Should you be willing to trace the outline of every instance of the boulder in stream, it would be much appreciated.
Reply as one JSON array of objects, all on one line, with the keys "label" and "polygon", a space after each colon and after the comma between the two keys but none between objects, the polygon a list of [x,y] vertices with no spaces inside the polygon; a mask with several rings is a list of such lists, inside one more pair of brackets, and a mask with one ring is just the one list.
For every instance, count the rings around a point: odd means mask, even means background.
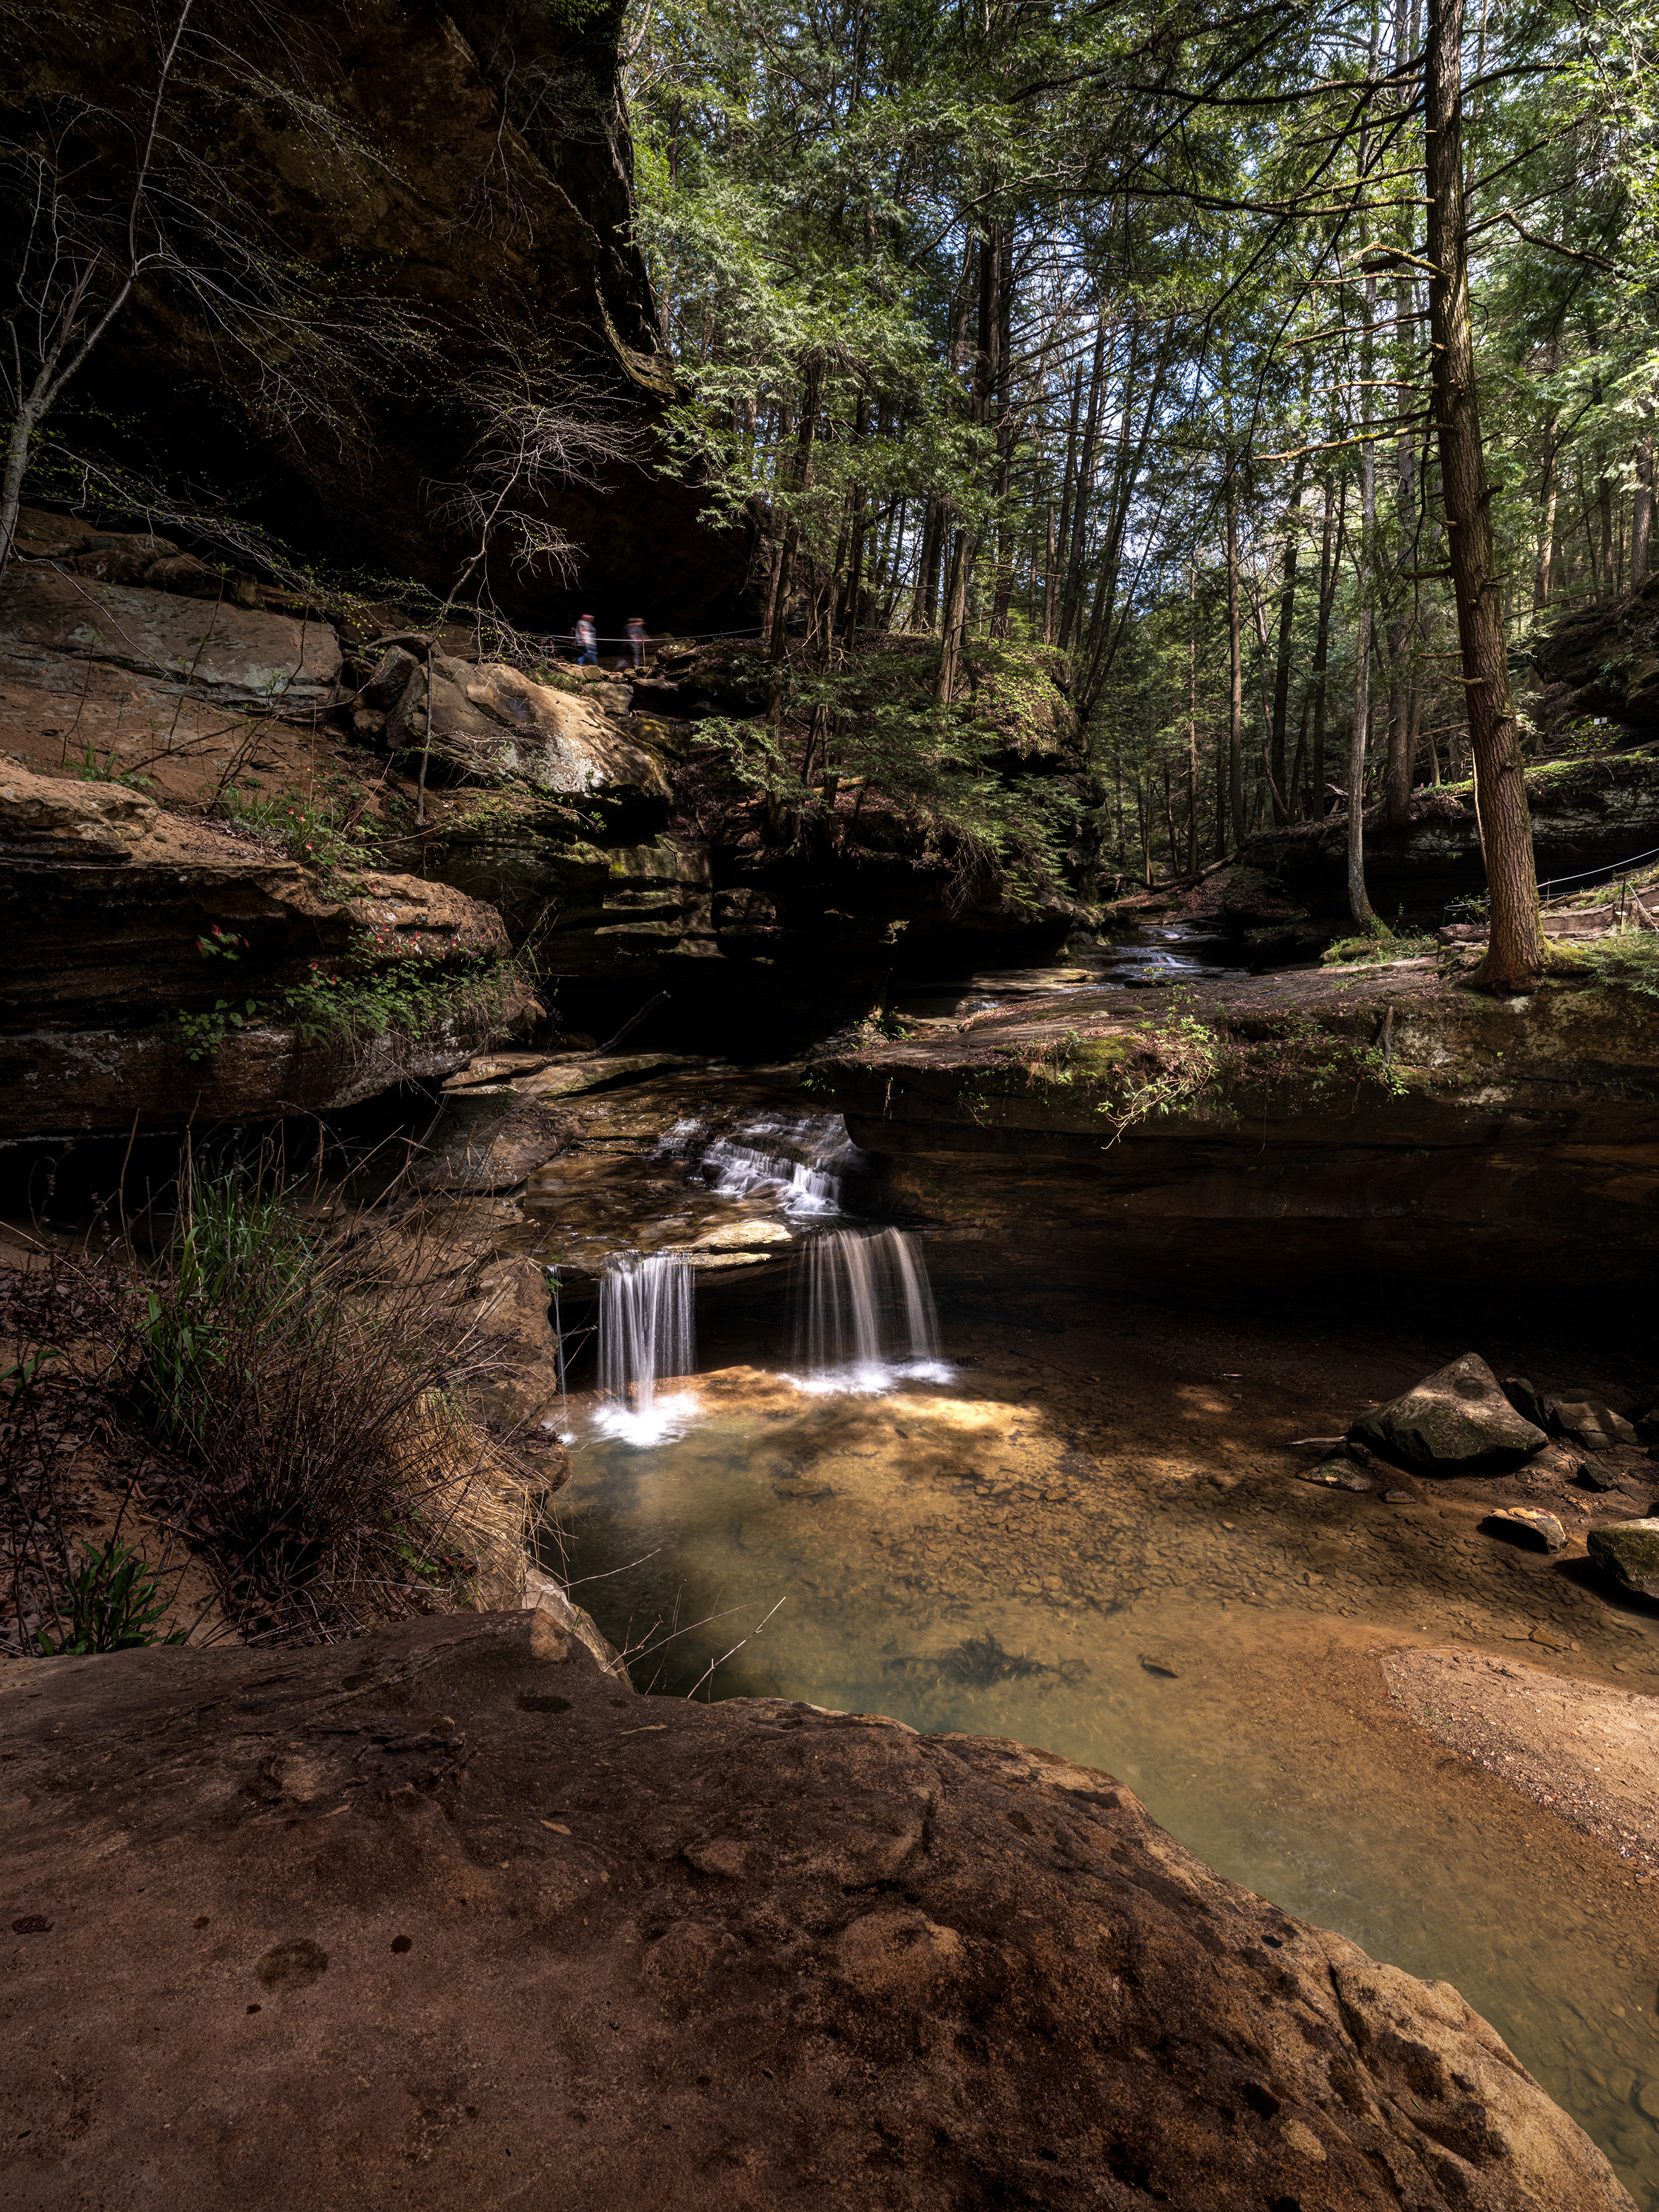
[{"label": "boulder in stream", "polygon": [[11,1926],[0,2091],[9,2118],[7,2203],[26,2212],[112,2199],[126,2211],[482,2212],[555,2194],[592,2212],[764,2212],[784,2203],[909,2212],[1028,2203],[1061,2212],[1157,2203],[1174,2212],[1632,2212],[1607,2161],[1448,1983],[1423,1983],[1215,1875],[1167,1834],[1112,1777],[1009,1741],[918,1735],[897,1722],[774,1699],[643,1699],[560,1600],[517,1613],[432,1617],[332,1646],[289,1650],[160,1649],[15,1664],[1,1679],[9,1756],[0,1773]]},{"label": "boulder in stream", "polygon": [[1587,1539],[1589,1555],[1615,1585],[1632,1594],[1659,1598],[1659,1518],[1642,1518],[1591,1528]]},{"label": "boulder in stream", "polygon": [[1393,1456],[1436,1473],[1453,1474],[1506,1469],[1522,1463],[1548,1442],[1543,1431],[1516,1411],[1484,1359],[1472,1352],[1452,1362],[1400,1395],[1360,1416],[1350,1431],[1355,1437]]}]

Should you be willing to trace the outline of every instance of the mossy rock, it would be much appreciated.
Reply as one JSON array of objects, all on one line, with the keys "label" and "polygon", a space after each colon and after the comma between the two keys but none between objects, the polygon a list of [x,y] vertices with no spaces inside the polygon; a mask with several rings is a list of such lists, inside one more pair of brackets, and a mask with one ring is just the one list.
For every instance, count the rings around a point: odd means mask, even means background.
[{"label": "mossy rock", "polygon": [[1587,1538],[1589,1555],[1615,1584],[1632,1594],[1659,1598],[1659,1518],[1644,1518],[1591,1528]]}]

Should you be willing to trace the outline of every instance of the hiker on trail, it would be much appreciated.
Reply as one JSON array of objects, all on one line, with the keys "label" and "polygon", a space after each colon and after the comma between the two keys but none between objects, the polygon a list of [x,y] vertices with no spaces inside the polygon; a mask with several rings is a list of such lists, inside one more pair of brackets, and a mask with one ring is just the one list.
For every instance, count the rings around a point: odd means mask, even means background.
[{"label": "hiker on trail", "polygon": [[575,630],[575,639],[579,648],[577,665],[598,665],[597,645],[598,641],[594,619],[591,613],[584,613],[579,617]]},{"label": "hiker on trail", "polygon": [[643,618],[636,615],[629,618],[626,626],[626,635],[633,657],[633,663],[635,672],[641,672],[643,666],[645,648],[647,641]]}]

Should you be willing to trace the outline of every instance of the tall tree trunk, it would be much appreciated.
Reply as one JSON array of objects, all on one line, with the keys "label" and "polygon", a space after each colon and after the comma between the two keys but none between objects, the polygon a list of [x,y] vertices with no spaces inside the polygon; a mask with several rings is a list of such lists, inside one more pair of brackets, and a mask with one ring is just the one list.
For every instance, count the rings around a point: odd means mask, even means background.
[{"label": "tall tree trunk", "polygon": [[[1087,511],[1093,480],[1100,412],[1106,373],[1106,325],[1103,310],[1097,318],[1089,398],[1072,524],[1071,541],[1058,642],[1062,652],[1068,647],[1082,599],[1083,573],[1087,545]],[[1132,343],[1130,371],[1133,377],[1133,349]]]},{"label": "tall tree trunk", "polygon": [[[1327,811],[1328,772],[1326,746],[1328,702],[1328,678],[1330,628],[1340,567],[1342,529],[1346,518],[1346,477],[1341,484],[1342,505],[1339,514],[1334,478],[1327,475],[1322,537],[1319,607],[1311,678],[1313,688],[1312,819],[1322,820]],[[1338,525],[1334,537],[1334,520]]]},{"label": "tall tree trunk", "polygon": [[1194,556],[1189,569],[1188,703],[1188,866],[1189,873],[1195,878],[1199,872],[1199,815],[1198,795],[1199,758],[1197,719],[1196,561]]},{"label": "tall tree trunk", "polygon": [[1061,596],[1061,580],[1068,562],[1073,501],[1076,485],[1077,441],[1085,371],[1080,362],[1073,373],[1062,492],[1057,535],[1051,550],[1045,605],[1043,633],[1045,643],[1053,645],[1057,639]]},{"label": "tall tree trunk", "polygon": [[[847,608],[846,648],[849,653],[855,652],[860,619],[866,520],[866,489],[861,482],[853,486],[849,526],[848,582]],[[867,401],[861,396],[857,403],[853,435],[854,446],[862,446],[867,433],[868,421]]]},{"label": "tall tree trunk", "polygon": [[1490,945],[1475,980],[1491,988],[1524,988],[1537,977],[1543,958],[1534,858],[1517,721],[1510,693],[1474,371],[1463,216],[1461,57],[1463,0],[1430,0],[1425,82],[1427,228],[1435,411],[1477,799],[1489,885]]},{"label": "tall tree trunk", "polygon": [[[1417,631],[1414,599],[1404,572],[1414,565],[1413,553],[1417,501],[1415,432],[1409,428],[1398,433],[1395,444],[1395,502],[1397,545],[1395,608],[1387,632],[1389,686],[1389,749],[1384,789],[1386,820],[1391,827],[1402,827],[1407,821],[1415,763],[1416,689],[1408,650]],[[1415,305],[1414,284],[1402,276],[1395,286],[1395,323],[1394,348],[1396,370],[1401,380],[1393,389],[1402,396],[1413,364],[1406,318]],[[1405,32],[1403,7],[1395,18],[1400,39]],[[1406,59],[1397,38],[1396,64]]]},{"label": "tall tree trunk", "polygon": [[1310,714],[1310,695],[1305,684],[1303,691],[1295,754],[1291,769],[1286,795],[1291,804],[1292,821],[1301,821],[1315,811],[1308,805],[1304,784]]},{"label": "tall tree trunk", "polygon": [[[1369,928],[1376,921],[1365,884],[1364,854],[1364,786],[1370,732],[1376,552],[1375,512],[1375,441],[1367,434],[1360,441],[1361,543],[1359,566],[1359,605],[1357,623],[1355,694],[1347,777],[1346,851],[1347,890],[1352,918],[1358,927]],[[1362,387],[1362,427],[1369,428],[1374,348],[1369,331],[1375,319],[1376,278],[1365,278],[1365,335],[1361,343]]]},{"label": "tall tree trunk", "polygon": [[[1641,584],[1648,573],[1651,524],[1655,491],[1655,442],[1651,430],[1646,430],[1635,447],[1633,459],[1636,483],[1632,507],[1632,525],[1630,580],[1632,590]],[[1644,399],[1639,404],[1644,416],[1650,416],[1654,410],[1652,400]]]},{"label": "tall tree trunk", "polygon": [[1243,782],[1242,727],[1243,724],[1243,678],[1236,480],[1233,453],[1228,452],[1224,490],[1230,656],[1230,708],[1228,768],[1229,802],[1235,848],[1243,846],[1247,836]]},{"label": "tall tree trunk", "polygon": [[918,552],[916,581],[909,613],[908,626],[912,631],[932,631],[937,602],[942,536],[945,526],[945,503],[938,490],[928,491],[921,544]]},{"label": "tall tree trunk", "polygon": [[1171,878],[1180,874],[1180,863],[1173,807],[1171,780],[1168,763],[1166,760],[1161,766],[1164,818]]},{"label": "tall tree trunk", "polygon": [[1271,774],[1275,790],[1273,803],[1275,822],[1281,824],[1290,817],[1280,799],[1291,797],[1285,774],[1285,744],[1301,508],[1307,467],[1306,454],[1298,457],[1290,500],[1283,555],[1282,583],[1269,745]]},{"label": "tall tree trunk", "polygon": [[1539,540],[1532,608],[1535,616],[1547,609],[1554,556],[1558,495],[1558,453],[1559,411],[1552,409],[1546,423],[1542,486],[1543,519]]},{"label": "tall tree trunk", "polygon": [[[774,590],[769,621],[769,671],[768,725],[775,740],[781,728],[787,669],[787,610],[799,539],[799,520],[792,507],[787,521]],[[807,364],[805,393],[788,489],[803,494],[810,482],[822,378],[822,361],[816,355]]]},{"label": "tall tree trunk", "polygon": [[957,530],[952,551],[941,631],[941,655],[935,696],[939,704],[949,704],[954,699],[966,617],[968,586],[973,564],[974,547],[973,532],[964,525]]}]

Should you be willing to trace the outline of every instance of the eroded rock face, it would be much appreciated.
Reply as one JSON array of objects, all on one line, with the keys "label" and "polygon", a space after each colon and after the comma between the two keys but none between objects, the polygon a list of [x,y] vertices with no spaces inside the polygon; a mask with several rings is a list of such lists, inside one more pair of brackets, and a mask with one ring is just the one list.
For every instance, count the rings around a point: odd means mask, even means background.
[{"label": "eroded rock face", "polygon": [[[1650,1205],[1653,1105],[1659,1097],[1659,1006],[1638,993],[1572,978],[1512,1000],[1492,1000],[1419,959],[1362,974],[1291,975],[1200,986],[1179,1012],[1156,990],[1106,990],[975,1017],[957,1034],[864,1042],[814,1069],[821,1097],[846,1114],[852,1140],[878,1158],[891,1203],[951,1223],[1109,1231],[1119,1248],[1133,1237],[1158,1265],[1184,1233],[1188,1264],[1206,1266],[1230,1235],[1255,1269],[1279,1253],[1299,1272],[1375,1264],[1419,1273],[1431,1249],[1434,1267],[1464,1275],[1501,1265],[1509,1278],[1603,1283],[1613,1273],[1645,1279],[1659,1218]],[[1176,1096],[1117,1131],[1111,1115],[1142,1085],[1166,1080]]]},{"label": "eroded rock face", "polygon": [[562,1609],[442,1620],[304,1653],[157,1651],[18,1666],[7,1677],[6,1828],[14,1922],[1,2067],[14,2129],[8,2200],[30,2210],[103,2197],[118,2172],[128,2212],[271,2206],[495,2208],[556,2172],[561,2197],[605,2212],[672,2200],[679,2212],[766,2212],[783,2203],[898,2208],[1168,2206],[1178,2211],[1628,2212],[1630,2201],[1596,2150],[1449,1984],[1420,1983],[1211,1874],[1109,1777],[1006,1741],[917,1736],[896,1723],[766,1700],[702,1705],[634,1698]]},{"label": "eroded rock face", "polygon": [[[0,907],[9,952],[0,1010],[0,1135],[27,1136],[156,1126],[190,1114],[238,1121],[349,1104],[404,1079],[450,1073],[530,1007],[529,990],[509,973],[494,983],[477,963],[500,960],[510,948],[500,915],[446,884],[369,871],[331,890],[311,868],[243,842],[203,820],[167,813],[144,794],[123,787],[38,775],[12,765],[0,772]],[[453,1005],[437,1011],[418,1035],[330,1036],[297,1029],[287,998],[349,956],[368,972],[416,962],[426,975],[457,975]],[[194,1057],[178,1016],[210,1011],[221,1001],[239,1015],[211,1051]]]},{"label": "eroded rock face", "polygon": [[1511,1405],[1486,1361],[1470,1352],[1438,1370],[1395,1399],[1358,1417],[1351,1432],[1363,1441],[1431,1473],[1452,1474],[1514,1468],[1543,1448],[1548,1438]]},{"label": "eroded rock face", "polygon": [[[332,393],[327,427],[271,399],[271,363],[190,310],[188,294],[144,285],[88,362],[82,386],[125,424],[135,420],[167,481],[257,483],[261,515],[288,543],[343,570],[412,577],[447,593],[467,551],[432,495],[465,475],[481,424],[477,390],[501,364],[504,329],[532,360],[539,339],[556,330],[562,357],[580,364],[581,405],[644,428],[641,464],[606,468],[595,483],[560,479],[547,504],[582,558],[580,587],[608,633],[620,633],[631,595],[648,585],[650,620],[728,628],[748,564],[742,535],[706,526],[700,493],[665,481],[651,465],[650,430],[672,389],[642,256],[632,239],[631,150],[617,85],[620,7],[526,8],[511,0],[459,0],[442,11],[410,9],[395,0],[322,1],[281,21],[198,7],[186,38],[191,106],[228,204],[257,208],[301,284],[339,287],[343,324],[364,323],[394,348],[407,318],[434,343],[429,362],[400,354],[409,373],[392,377],[374,343],[341,369],[354,388]],[[131,155],[119,129],[153,78],[154,56],[138,18],[73,4],[40,20],[25,47],[19,99],[80,100],[108,125],[109,173],[125,177]],[[519,563],[503,546],[489,580],[497,601],[567,628],[578,602],[549,565]]]},{"label": "eroded rock face", "polygon": [[[1649,757],[1616,757],[1555,763],[1528,773],[1528,792],[1539,876],[1545,884],[1568,879],[1659,847],[1659,764]],[[1377,908],[1393,914],[1399,907],[1419,920],[1437,924],[1448,900],[1485,890],[1479,827],[1467,795],[1443,789],[1418,795],[1410,821],[1403,827],[1366,826],[1366,878]],[[1316,823],[1268,832],[1252,839],[1239,857],[1247,866],[1261,872],[1297,906],[1346,923],[1346,817],[1339,814]]]}]

